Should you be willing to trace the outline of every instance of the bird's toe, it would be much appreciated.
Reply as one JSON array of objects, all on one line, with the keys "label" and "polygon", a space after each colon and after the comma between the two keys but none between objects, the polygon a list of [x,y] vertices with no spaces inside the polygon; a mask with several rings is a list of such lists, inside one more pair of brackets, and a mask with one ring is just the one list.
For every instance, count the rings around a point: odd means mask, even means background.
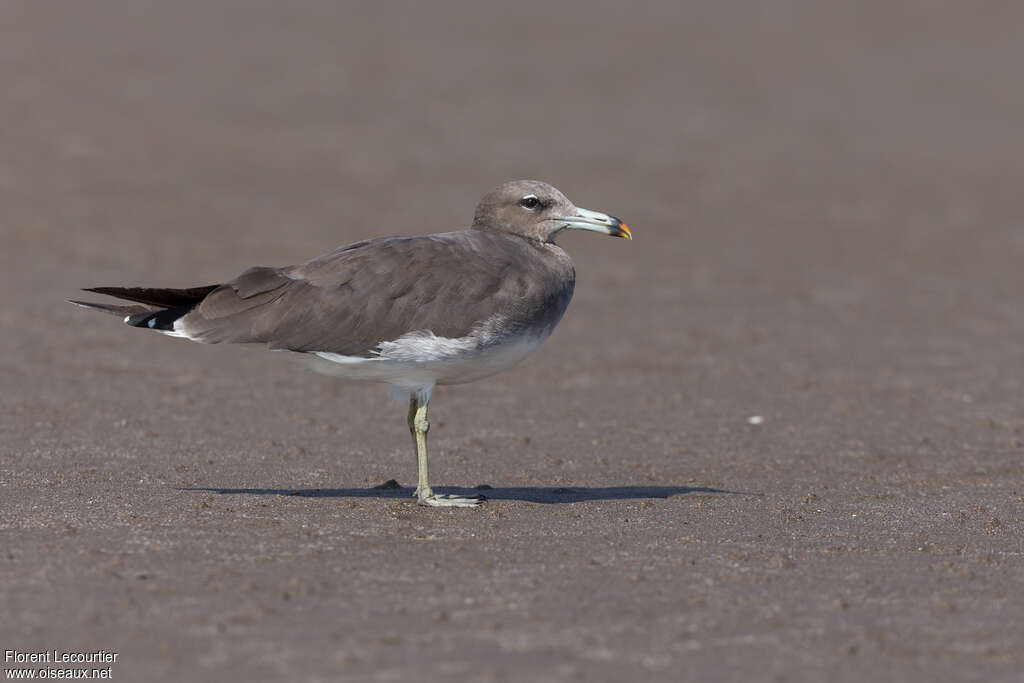
[{"label": "bird's toe", "polygon": [[422,496],[417,499],[420,505],[435,507],[476,507],[480,505],[484,499],[482,496],[466,497],[444,494],[434,494],[427,496]]}]

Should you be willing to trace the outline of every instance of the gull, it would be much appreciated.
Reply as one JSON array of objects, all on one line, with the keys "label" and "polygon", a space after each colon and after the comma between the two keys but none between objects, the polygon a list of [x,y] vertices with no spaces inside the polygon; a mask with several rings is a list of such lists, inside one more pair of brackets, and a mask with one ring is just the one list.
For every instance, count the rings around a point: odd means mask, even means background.
[{"label": "gull", "polygon": [[429,487],[427,458],[428,404],[435,386],[467,383],[501,372],[529,356],[549,337],[566,310],[574,291],[575,271],[570,257],[554,240],[565,229],[581,229],[632,240],[629,228],[617,217],[576,207],[558,189],[537,180],[520,180],[502,184],[485,195],[476,208],[470,229],[426,235],[382,237],[344,245],[302,264],[283,267],[252,267],[226,283],[183,289],[136,287],[96,287],[83,290],[134,302],[122,305],[71,300],[76,305],[121,316],[127,325],[207,344],[226,343],[262,344],[271,349],[305,355],[320,371],[341,377],[387,383],[392,393],[408,401],[408,424],[417,456],[418,482],[414,495],[421,506],[470,507],[480,504],[481,498],[436,493]]}]

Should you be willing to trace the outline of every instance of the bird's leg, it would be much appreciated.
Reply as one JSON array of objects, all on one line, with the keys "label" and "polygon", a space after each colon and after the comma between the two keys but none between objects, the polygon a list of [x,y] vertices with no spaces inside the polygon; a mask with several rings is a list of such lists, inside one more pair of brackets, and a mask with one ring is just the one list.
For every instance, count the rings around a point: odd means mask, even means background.
[{"label": "bird's leg", "polygon": [[[410,395],[410,402],[408,416],[408,426],[413,442],[413,446],[417,455],[417,462],[419,473],[419,480],[416,488],[412,497],[419,498],[421,487],[426,479],[425,464],[425,456],[421,456],[421,454],[415,421],[418,407],[418,392],[415,392]],[[424,438],[424,448],[425,446],[425,436]]]},{"label": "bird's leg", "polygon": [[480,504],[481,498],[468,498],[434,493],[429,486],[428,481],[427,448],[427,433],[429,429],[429,422],[427,416],[427,409],[428,397],[418,391],[411,394],[408,422],[416,450],[418,470],[418,484],[414,495],[420,505],[433,506],[473,507]]},{"label": "bird's leg", "polygon": [[418,477],[417,487],[413,495],[418,499],[435,496],[428,484],[427,449],[427,442],[426,435],[429,430],[429,422],[427,416],[427,403],[419,392],[415,392],[410,397],[410,406],[408,416],[408,424],[413,441],[413,445],[417,455]]}]

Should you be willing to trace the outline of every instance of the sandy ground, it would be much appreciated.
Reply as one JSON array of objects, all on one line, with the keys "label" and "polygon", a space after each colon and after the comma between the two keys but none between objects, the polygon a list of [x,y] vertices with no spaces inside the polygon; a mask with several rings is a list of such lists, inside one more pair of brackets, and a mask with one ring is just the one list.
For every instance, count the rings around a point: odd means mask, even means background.
[{"label": "sandy ground", "polygon": [[[630,3],[461,5],[306,2],[24,2],[0,9],[0,254],[5,280],[0,329],[0,649],[117,652],[114,681],[219,681],[1024,680],[1024,100],[1020,4],[842,3],[708,3],[630,9]],[[361,237],[464,228],[478,197],[502,180],[545,178],[582,206],[623,216],[634,230],[634,243],[581,233],[561,239],[577,262],[577,295],[563,323],[539,354],[509,374],[434,394],[432,480],[440,487],[492,486],[480,510],[426,510],[381,482],[414,483],[415,468],[403,412],[379,386],[322,378],[262,350],[202,346],[151,334],[63,303],[78,287],[126,284],[184,286],[219,282],[254,264],[289,265]]]}]

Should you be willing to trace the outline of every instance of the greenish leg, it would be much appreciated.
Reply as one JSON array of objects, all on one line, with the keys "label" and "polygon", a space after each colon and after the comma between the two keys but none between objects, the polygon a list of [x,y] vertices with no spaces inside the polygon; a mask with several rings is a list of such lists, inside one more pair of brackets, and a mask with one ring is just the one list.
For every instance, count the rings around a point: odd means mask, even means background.
[{"label": "greenish leg", "polygon": [[434,495],[428,484],[427,442],[426,436],[429,429],[429,422],[427,416],[427,401],[422,401],[419,392],[410,395],[410,406],[408,416],[408,424],[417,456],[418,476],[418,482],[414,497],[421,499],[425,497],[433,497]]},{"label": "greenish leg", "polygon": [[418,476],[418,484],[414,495],[420,505],[433,506],[475,507],[481,503],[481,498],[469,498],[456,496],[435,494],[430,488],[428,482],[427,441],[427,433],[429,429],[429,423],[427,415],[427,404],[429,399],[425,397],[419,392],[414,392],[410,397],[410,403],[408,417],[408,424],[417,454]]},{"label": "greenish leg", "polygon": [[417,456],[417,461],[419,472],[419,479],[417,487],[413,494],[413,497],[419,497],[420,488],[425,478],[424,468],[421,462],[419,442],[417,435],[415,420],[418,407],[418,398],[416,393],[410,394],[410,400],[408,416],[408,425],[409,429]]}]

